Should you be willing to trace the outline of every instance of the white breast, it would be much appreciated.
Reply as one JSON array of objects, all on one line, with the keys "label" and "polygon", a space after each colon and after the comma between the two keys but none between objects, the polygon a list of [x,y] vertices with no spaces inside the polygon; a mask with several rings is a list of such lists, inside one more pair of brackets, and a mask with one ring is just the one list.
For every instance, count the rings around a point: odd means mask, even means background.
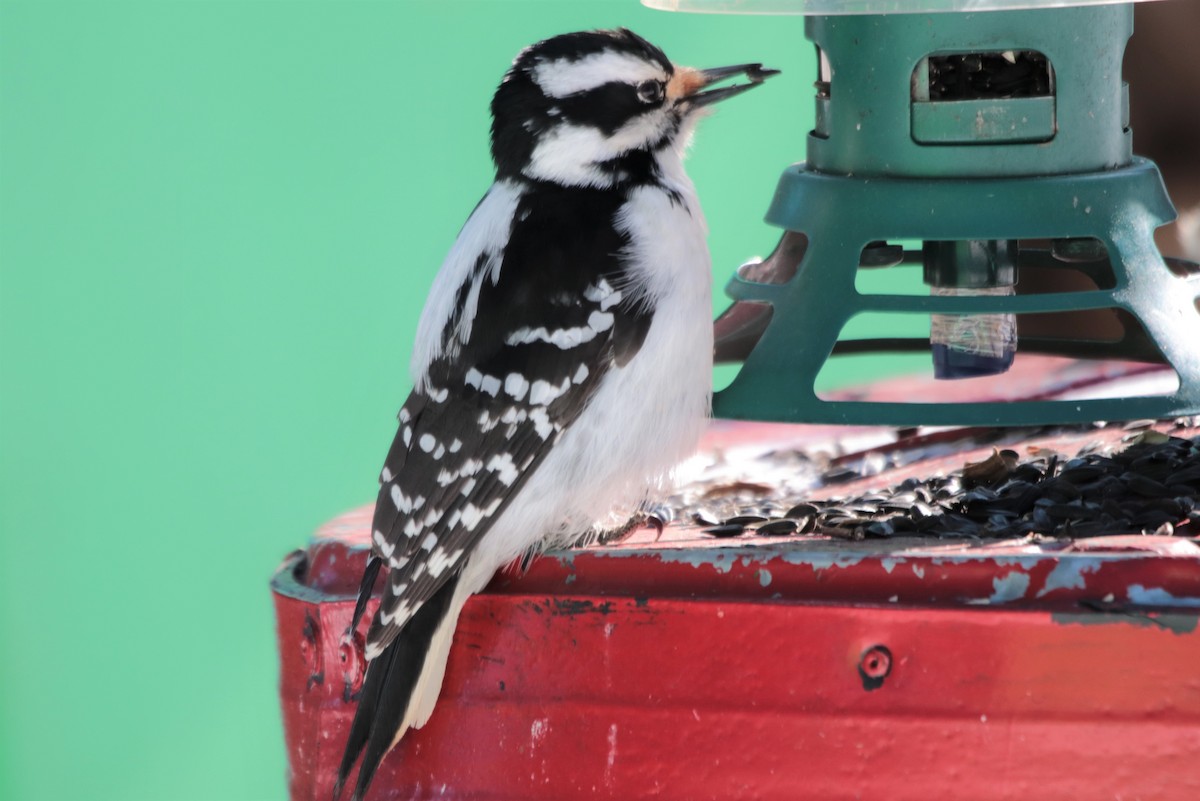
[{"label": "white breast", "polygon": [[[655,314],[642,348],[628,364],[612,373],[588,409],[589,422],[597,431],[591,446],[610,463],[596,468],[598,473],[610,471],[613,486],[622,485],[616,493],[627,504],[639,502],[648,489],[659,486],[672,468],[692,454],[708,417],[712,386],[711,260],[707,248],[704,221],[690,183],[676,188],[678,200],[655,186],[637,190],[621,213],[621,222],[630,239],[631,268],[654,304]],[[594,509],[595,514],[605,513],[602,501]]]},{"label": "white breast", "polygon": [[691,455],[704,428],[710,407],[712,358],[711,265],[705,238],[705,226],[690,183],[676,188],[676,199],[659,187],[638,188],[619,217],[631,243],[628,253],[635,275],[655,303],[655,314],[641,349],[624,367],[611,369],[584,411],[566,432],[522,491],[522,501],[505,512],[481,545],[481,551],[498,548],[493,558],[497,564],[512,558],[514,544],[526,548],[544,540],[550,545],[568,541],[593,525],[613,526],[623,521],[649,493],[663,485],[672,468]]}]

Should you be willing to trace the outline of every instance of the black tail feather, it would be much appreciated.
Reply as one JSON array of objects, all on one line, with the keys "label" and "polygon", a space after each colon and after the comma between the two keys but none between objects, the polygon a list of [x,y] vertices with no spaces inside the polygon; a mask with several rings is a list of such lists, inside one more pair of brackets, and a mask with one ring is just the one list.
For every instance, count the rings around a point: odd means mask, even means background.
[{"label": "black tail feather", "polygon": [[372,712],[378,705],[383,686],[396,656],[397,649],[389,646],[382,654],[369,664],[358,699],[358,704],[339,769],[333,795],[334,801],[340,798],[343,788],[352,768],[368,739],[373,722]]},{"label": "black tail feather", "polygon": [[367,790],[381,761],[389,749],[408,708],[434,634],[449,608],[458,580],[456,573],[417,611],[390,645],[368,666],[356,711],[334,789],[334,799],[339,798],[355,762],[362,753],[362,760],[351,801],[361,801]]},{"label": "black tail feather", "polygon": [[367,562],[360,585],[359,594],[348,631],[352,632],[356,629],[365,610],[373,589],[382,561],[378,556],[372,555]]}]

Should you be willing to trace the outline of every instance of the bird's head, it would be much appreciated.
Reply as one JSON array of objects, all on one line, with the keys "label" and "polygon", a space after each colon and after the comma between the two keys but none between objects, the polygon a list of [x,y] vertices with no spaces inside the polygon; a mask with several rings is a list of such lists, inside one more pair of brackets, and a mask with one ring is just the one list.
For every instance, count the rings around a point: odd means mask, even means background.
[{"label": "bird's head", "polygon": [[[492,154],[500,177],[523,177],[566,185],[602,187],[637,178],[663,151],[682,150],[703,108],[754,87],[776,72],[755,64],[701,70],[673,65],[661,50],[627,29],[566,33],[537,43],[518,55],[492,99]],[[710,89],[714,83],[744,75],[750,82]]]}]

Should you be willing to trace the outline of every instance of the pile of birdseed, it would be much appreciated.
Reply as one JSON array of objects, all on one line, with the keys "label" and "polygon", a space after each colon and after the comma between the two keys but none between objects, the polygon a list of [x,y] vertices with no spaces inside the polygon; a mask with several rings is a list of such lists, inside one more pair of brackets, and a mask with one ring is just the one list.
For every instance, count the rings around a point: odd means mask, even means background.
[{"label": "pile of birdseed", "polygon": [[[850,539],[924,536],[975,540],[1039,537],[1072,539],[1104,535],[1141,534],[1196,536],[1200,531],[1200,437],[1185,439],[1150,429],[1130,435],[1116,445],[1091,444],[1070,458],[1042,449],[1023,462],[1014,450],[994,450],[991,457],[944,476],[909,478],[887,489],[819,500],[807,497],[805,492],[763,492],[768,483],[735,482],[698,491],[694,487],[669,500],[656,514],[664,518],[697,525],[705,535],[718,538],[756,535],[766,537],[811,534]],[[816,461],[792,458],[793,484],[818,486],[846,478],[847,470],[825,469]]]}]

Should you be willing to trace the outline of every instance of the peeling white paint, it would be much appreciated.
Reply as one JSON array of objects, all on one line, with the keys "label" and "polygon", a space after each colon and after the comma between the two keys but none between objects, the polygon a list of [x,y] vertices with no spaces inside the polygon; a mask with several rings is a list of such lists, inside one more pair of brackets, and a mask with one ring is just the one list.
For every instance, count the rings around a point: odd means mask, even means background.
[{"label": "peeling white paint", "polygon": [[810,565],[814,571],[826,570],[835,567],[843,569],[854,566],[874,557],[874,555],[866,553],[860,554],[842,554],[832,551],[813,552],[801,551],[793,551],[779,554],[783,561],[795,565]]},{"label": "peeling white paint", "polygon": [[616,723],[612,723],[609,727],[607,739],[608,745],[608,749],[604,774],[604,783],[611,788],[613,784],[613,771],[617,755],[618,727]]},{"label": "peeling white paint", "polygon": [[532,722],[530,732],[530,746],[532,750],[543,742],[548,732],[550,727],[548,718],[536,719]]},{"label": "peeling white paint", "polygon": [[1078,558],[1067,558],[1059,561],[1047,577],[1043,588],[1038,593],[1036,597],[1040,598],[1057,589],[1082,589],[1086,587],[1085,574],[1095,572],[1100,566],[1100,561]]},{"label": "peeling white paint", "polygon": [[1011,601],[1017,601],[1025,597],[1026,590],[1030,589],[1030,578],[1027,573],[1019,571],[1013,571],[990,580],[992,592],[991,597],[981,598],[974,598],[966,603],[981,604],[1007,603]]},{"label": "peeling white paint", "polygon": [[1143,585],[1135,584],[1127,587],[1127,597],[1130,602],[1137,605],[1185,607],[1193,608],[1200,607],[1200,598],[1194,597],[1178,597],[1163,588],[1148,588]]},{"label": "peeling white paint", "polygon": [[704,566],[709,566],[721,573],[729,573],[732,568],[739,558],[743,556],[743,548],[711,549],[686,548],[688,549],[666,549],[643,552],[631,552],[630,555],[644,556],[652,554],[658,557],[662,563],[667,564],[674,563],[687,564],[697,568]]}]

